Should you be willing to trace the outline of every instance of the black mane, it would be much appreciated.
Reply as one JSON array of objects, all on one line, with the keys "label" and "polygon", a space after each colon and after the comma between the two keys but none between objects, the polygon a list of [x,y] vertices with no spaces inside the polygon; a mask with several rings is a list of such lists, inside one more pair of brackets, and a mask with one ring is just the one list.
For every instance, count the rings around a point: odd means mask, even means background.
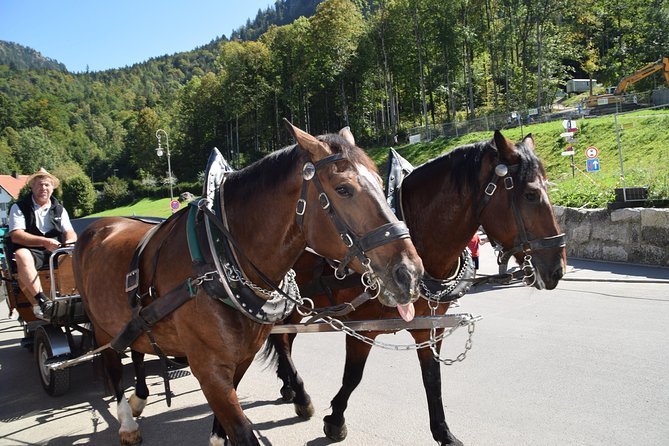
[{"label": "black mane", "polygon": [[[297,168],[301,169],[303,165],[308,159],[307,151],[302,150],[296,145],[291,145],[270,154],[242,169],[229,174],[226,183],[234,185],[244,197],[257,190],[281,190],[280,187]],[[342,137],[336,134],[318,135],[318,139],[327,143],[333,153],[342,153],[345,158],[356,164],[362,164],[372,171],[377,172],[376,166],[366,154],[359,148],[350,144]]]},{"label": "black mane", "polygon": [[[497,149],[490,139],[474,143],[458,146],[449,152],[418,167],[413,174],[441,176],[445,172],[449,172],[449,179],[453,187],[461,193],[464,185],[476,195],[480,190],[479,177],[482,167],[483,160],[488,156],[499,158]],[[519,157],[519,171],[516,177],[522,186],[533,179],[537,170],[545,177],[545,172],[543,166],[532,150],[522,142],[516,146]]]}]

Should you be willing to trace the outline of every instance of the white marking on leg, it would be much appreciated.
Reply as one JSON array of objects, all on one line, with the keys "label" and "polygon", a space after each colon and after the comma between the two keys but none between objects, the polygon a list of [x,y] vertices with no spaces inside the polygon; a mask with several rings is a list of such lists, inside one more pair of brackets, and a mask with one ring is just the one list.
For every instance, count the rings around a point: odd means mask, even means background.
[{"label": "white marking on leg", "polygon": [[225,446],[225,438],[222,438],[215,434],[212,434],[210,438],[209,445],[212,446]]},{"label": "white marking on leg", "polygon": [[117,405],[117,416],[119,421],[121,425],[119,431],[120,436],[125,432],[129,433],[138,431],[139,427],[132,415],[132,411],[128,402],[124,396]]}]

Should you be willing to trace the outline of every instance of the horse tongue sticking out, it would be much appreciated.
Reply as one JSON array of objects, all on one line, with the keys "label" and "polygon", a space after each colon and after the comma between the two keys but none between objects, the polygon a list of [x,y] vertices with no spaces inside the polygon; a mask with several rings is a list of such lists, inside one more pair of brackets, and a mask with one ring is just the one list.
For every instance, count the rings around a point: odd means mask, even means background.
[{"label": "horse tongue sticking out", "polygon": [[400,315],[403,319],[403,320],[407,322],[411,322],[413,319],[415,315],[415,308],[413,304],[414,303],[410,303],[405,305],[398,304],[397,307],[396,307]]}]

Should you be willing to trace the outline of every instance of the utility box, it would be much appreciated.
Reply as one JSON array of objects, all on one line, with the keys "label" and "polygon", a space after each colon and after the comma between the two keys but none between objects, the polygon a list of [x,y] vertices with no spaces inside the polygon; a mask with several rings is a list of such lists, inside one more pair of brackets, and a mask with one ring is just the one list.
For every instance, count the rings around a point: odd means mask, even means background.
[{"label": "utility box", "polygon": [[593,88],[596,86],[596,79],[572,79],[567,81],[566,90],[567,94],[574,93],[590,92],[590,86],[591,84]]},{"label": "utility box", "polygon": [[648,187],[626,187],[623,193],[623,188],[615,188],[615,194],[616,202],[633,201],[643,201],[647,200],[648,196]]}]

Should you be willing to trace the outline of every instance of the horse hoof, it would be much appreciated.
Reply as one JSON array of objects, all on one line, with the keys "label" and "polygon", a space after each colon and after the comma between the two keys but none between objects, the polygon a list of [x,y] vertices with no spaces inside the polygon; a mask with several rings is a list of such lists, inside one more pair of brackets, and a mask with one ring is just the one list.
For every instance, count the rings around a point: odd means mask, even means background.
[{"label": "horse hoof", "polygon": [[442,440],[438,441],[439,445],[442,446],[464,446],[464,444],[458,439],[449,432],[445,440]]},{"label": "horse hoof", "polygon": [[119,433],[121,445],[136,445],[141,444],[142,438],[139,430],[131,432],[127,431]]},{"label": "horse hoof", "polygon": [[308,401],[308,403],[304,405],[300,405],[296,404],[294,405],[296,414],[301,418],[304,419],[309,419],[313,416],[315,411],[312,403]]},{"label": "horse hoof", "polygon": [[294,401],[295,395],[296,395],[294,390],[289,386],[283,386],[280,391],[282,398],[283,402],[289,403]]},{"label": "horse hoof", "polygon": [[327,437],[331,440],[335,442],[339,442],[344,440],[347,436],[347,428],[345,422],[342,426],[338,426],[332,423],[330,423],[324,419],[324,432]]}]

